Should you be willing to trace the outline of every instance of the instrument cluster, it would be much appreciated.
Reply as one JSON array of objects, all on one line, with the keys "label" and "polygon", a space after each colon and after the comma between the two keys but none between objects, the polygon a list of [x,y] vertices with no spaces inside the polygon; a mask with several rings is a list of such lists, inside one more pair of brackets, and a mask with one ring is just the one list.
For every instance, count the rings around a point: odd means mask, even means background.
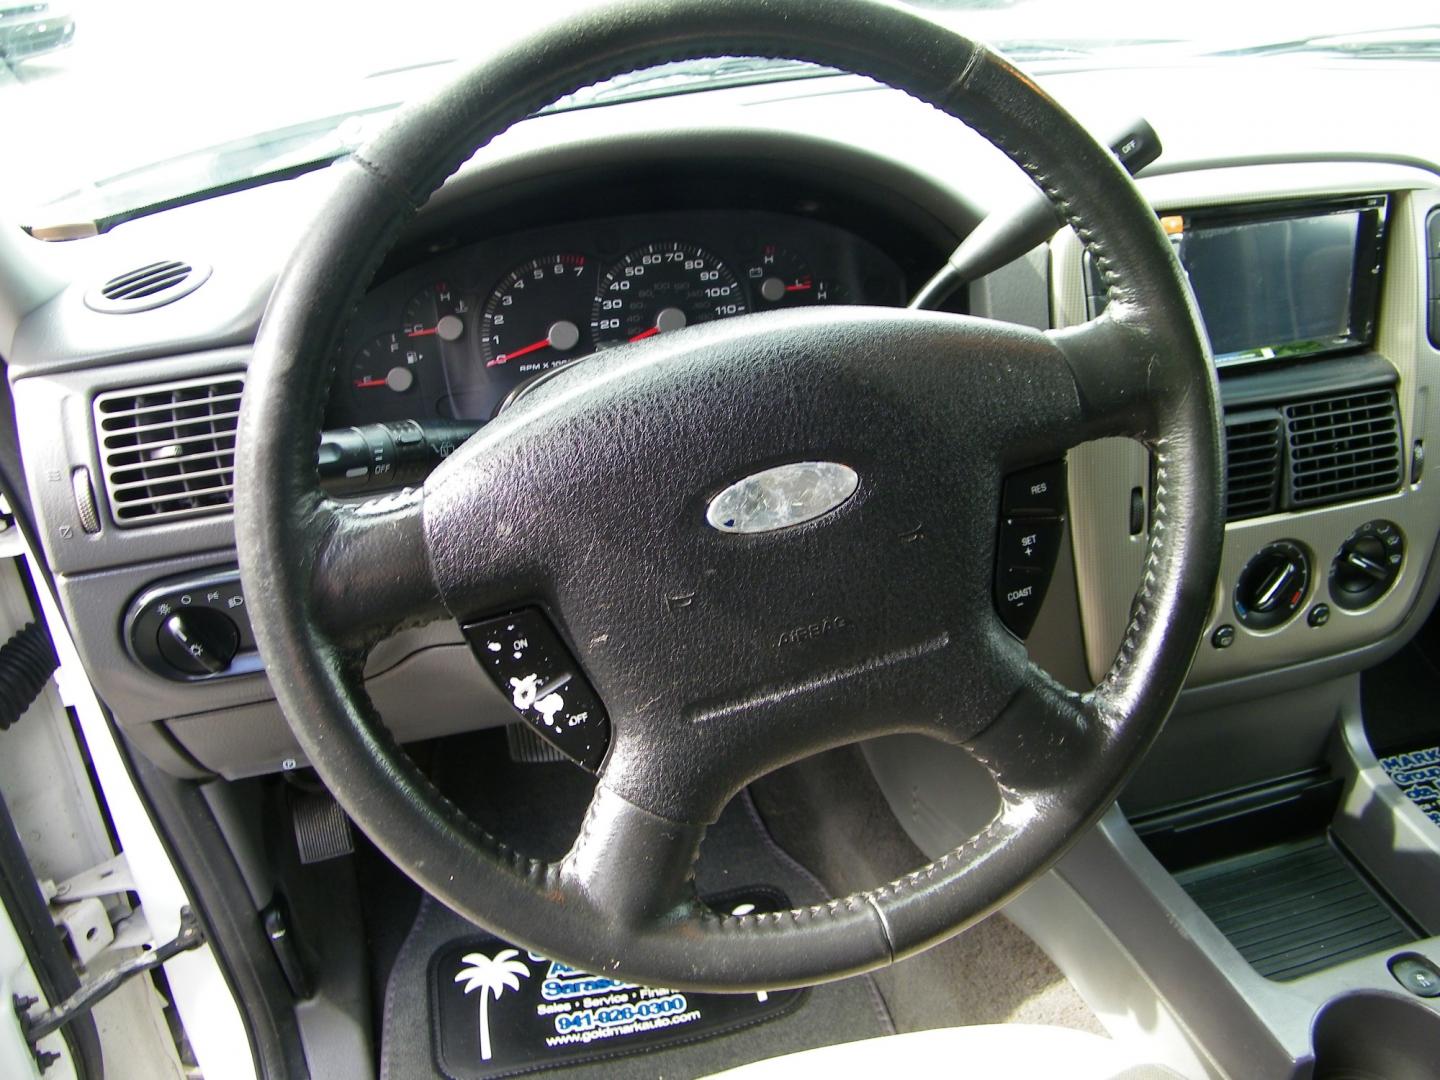
[{"label": "instrument cluster", "polygon": [[753,210],[638,215],[528,231],[443,252],[389,279],[368,295],[349,325],[327,416],[327,427],[434,418],[483,422],[490,419],[519,384],[551,368],[597,352],[718,319],[797,305],[854,303],[902,305],[905,280],[896,263],[868,241],[835,226],[795,216]]}]

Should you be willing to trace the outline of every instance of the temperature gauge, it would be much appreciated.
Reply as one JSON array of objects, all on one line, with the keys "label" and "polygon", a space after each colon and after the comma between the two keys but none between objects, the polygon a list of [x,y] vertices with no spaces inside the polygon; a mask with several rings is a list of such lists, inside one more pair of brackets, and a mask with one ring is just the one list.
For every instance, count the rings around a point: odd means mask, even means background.
[{"label": "temperature gauge", "polygon": [[439,281],[420,291],[407,304],[402,314],[404,334],[410,339],[436,337],[443,341],[456,342],[464,335],[466,316],[470,309],[469,302],[447,282]]}]

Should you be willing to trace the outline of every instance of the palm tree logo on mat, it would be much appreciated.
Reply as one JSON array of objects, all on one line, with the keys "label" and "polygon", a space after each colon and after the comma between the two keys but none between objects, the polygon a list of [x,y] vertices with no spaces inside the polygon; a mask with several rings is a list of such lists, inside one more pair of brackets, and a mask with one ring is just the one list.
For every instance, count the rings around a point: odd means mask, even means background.
[{"label": "palm tree logo on mat", "polygon": [[518,959],[518,949],[504,949],[491,958],[482,953],[467,953],[460,959],[468,966],[461,969],[454,979],[455,983],[466,983],[462,991],[467,995],[478,989],[481,993],[479,1012],[480,1056],[482,1061],[488,1061],[493,1057],[488,1022],[488,1004],[491,997],[498,998],[507,988],[518,991],[520,978],[532,974],[525,963]]}]

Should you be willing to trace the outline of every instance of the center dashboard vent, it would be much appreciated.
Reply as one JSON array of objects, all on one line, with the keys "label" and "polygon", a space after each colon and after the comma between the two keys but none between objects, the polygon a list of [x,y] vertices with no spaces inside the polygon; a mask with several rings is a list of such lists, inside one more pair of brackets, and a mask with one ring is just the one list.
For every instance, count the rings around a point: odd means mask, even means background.
[{"label": "center dashboard vent", "polygon": [[95,398],[93,410],[104,481],[112,518],[118,526],[129,527],[224,512],[233,501],[235,440],[244,381],[243,372],[105,392]]},{"label": "center dashboard vent", "polygon": [[1227,520],[1233,521],[1289,510],[1313,508],[1397,491],[1404,478],[1401,428],[1397,396],[1392,386],[1279,402],[1272,406],[1227,410],[1225,419],[1227,498]]},{"label": "center dashboard vent", "polygon": [[203,264],[172,260],[165,260],[138,267],[117,275],[87,292],[84,299],[87,306],[96,311],[107,314],[124,314],[151,310],[173,302],[195,291],[209,278],[211,269]]},{"label": "center dashboard vent", "polygon": [[1227,504],[1227,521],[1269,514],[1278,511],[1283,460],[1283,437],[1281,417],[1272,410],[1227,414],[1225,421]]},{"label": "center dashboard vent", "polygon": [[1291,456],[1290,503],[1296,507],[1314,506],[1393,491],[1399,486],[1403,476],[1399,417],[1395,392],[1385,388],[1289,404],[1284,407]]}]

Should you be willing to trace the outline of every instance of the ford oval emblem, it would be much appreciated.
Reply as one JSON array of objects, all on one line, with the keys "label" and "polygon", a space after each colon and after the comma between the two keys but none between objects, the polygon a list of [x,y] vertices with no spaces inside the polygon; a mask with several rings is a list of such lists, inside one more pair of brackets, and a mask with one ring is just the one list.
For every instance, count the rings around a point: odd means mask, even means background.
[{"label": "ford oval emblem", "polygon": [[802,461],[771,468],[751,475],[729,486],[712,499],[707,508],[706,519],[717,530],[730,533],[761,533],[795,526],[819,517],[839,507],[853,495],[859,484],[859,475],[848,466],[833,462]]}]

